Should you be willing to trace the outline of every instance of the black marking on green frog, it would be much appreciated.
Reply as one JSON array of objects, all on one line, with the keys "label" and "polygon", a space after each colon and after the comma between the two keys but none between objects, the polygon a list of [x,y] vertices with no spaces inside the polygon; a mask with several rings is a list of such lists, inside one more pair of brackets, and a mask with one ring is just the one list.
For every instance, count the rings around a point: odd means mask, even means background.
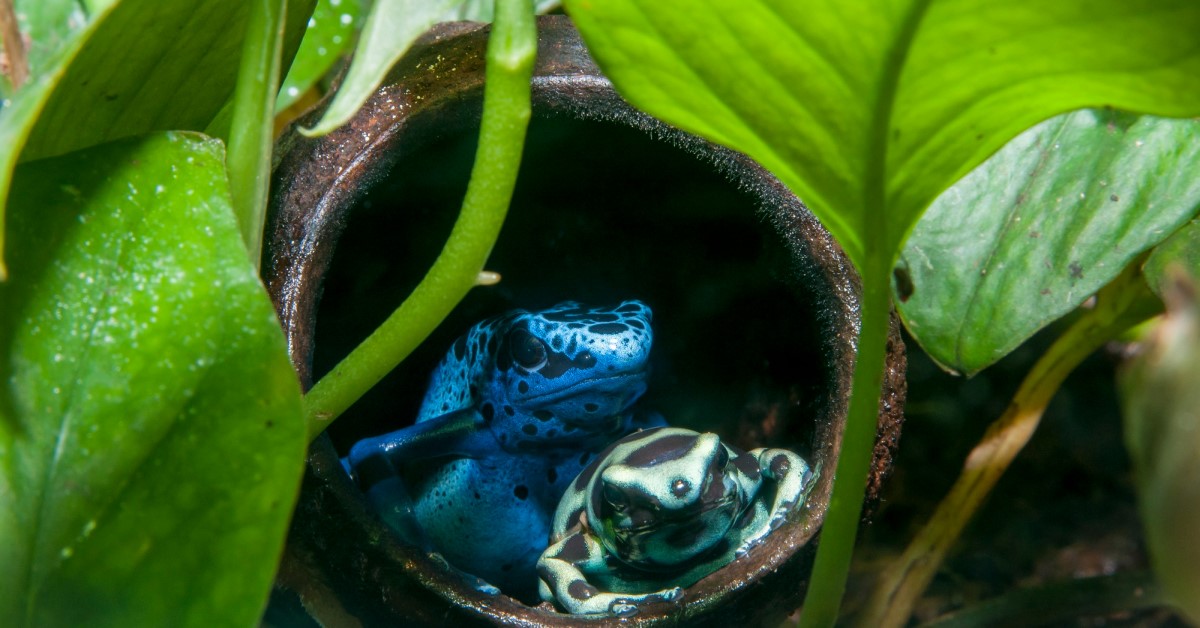
[{"label": "black marking on green frog", "polygon": [[433,374],[415,425],[356,443],[345,462],[383,519],[410,541],[441,553],[452,564],[526,600],[535,597],[535,564],[549,537],[551,516],[564,491],[593,454],[612,441],[636,429],[663,424],[658,415],[633,412],[632,405],[645,391],[649,352],[653,341],[650,308],[638,301],[625,301],[615,307],[588,307],[569,301],[541,311],[515,310],[479,323],[454,342]]},{"label": "black marking on green frog", "polygon": [[800,456],[783,449],[755,449],[749,453],[723,443],[716,435],[675,428],[663,427],[632,434],[610,446],[577,477],[556,511],[551,543],[537,563],[540,596],[570,613],[633,616],[644,603],[680,601],[684,589],[750,550],[803,504],[816,476]]}]

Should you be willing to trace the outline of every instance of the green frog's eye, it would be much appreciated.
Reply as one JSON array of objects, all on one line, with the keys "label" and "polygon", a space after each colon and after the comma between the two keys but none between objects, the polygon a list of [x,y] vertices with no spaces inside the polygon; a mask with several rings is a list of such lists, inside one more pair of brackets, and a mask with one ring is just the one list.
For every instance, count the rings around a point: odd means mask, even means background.
[{"label": "green frog's eye", "polygon": [[717,455],[714,462],[715,466],[719,469],[724,469],[729,461],[728,451],[724,446],[720,446],[718,449]]},{"label": "green frog's eye", "polygon": [[528,370],[535,370],[545,364],[547,357],[547,349],[545,344],[526,330],[517,328],[509,336],[510,355],[515,363]]},{"label": "green frog's eye", "polygon": [[603,495],[606,502],[612,506],[615,511],[621,512],[625,510],[630,506],[627,494],[619,488],[611,484],[605,483],[603,489]]}]

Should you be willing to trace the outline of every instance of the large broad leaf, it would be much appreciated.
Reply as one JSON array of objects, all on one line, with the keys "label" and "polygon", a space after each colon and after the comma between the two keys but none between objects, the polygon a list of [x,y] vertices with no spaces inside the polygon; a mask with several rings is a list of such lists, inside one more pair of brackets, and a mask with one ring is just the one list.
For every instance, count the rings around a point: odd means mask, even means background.
[{"label": "large broad leaf", "polygon": [[971,374],[993,363],[1045,325],[1072,310],[1118,274],[1132,258],[1161,241],[1193,215],[1200,204],[1200,122],[1088,110],[1057,117],[1021,135],[937,199],[909,237],[898,270],[898,306],[910,332],[936,361],[948,368]]},{"label": "large broad leaf", "polygon": [[[44,62],[44,68],[13,96],[11,104],[0,113],[0,202],[8,196],[11,173],[17,162],[60,154],[106,141],[156,130],[203,130],[227,101],[234,88],[245,29],[247,3],[242,0],[209,0],[197,3],[150,0],[115,0],[98,4],[86,26],[63,34],[64,40]],[[296,49],[315,0],[289,0],[284,52],[286,61]],[[0,281],[4,276],[6,256],[0,239]]]},{"label": "large broad leaf", "polygon": [[[153,130],[203,130],[232,94],[236,81],[249,4],[241,0],[213,0],[197,3],[163,2],[159,0],[120,0],[97,17],[82,34],[80,47],[69,59],[26,144],[21,160],[31,160]],[[290,59],[298,45],[315,0],[289,1],[284,59]]]},{"label": "large broad leaf", "polygon": [[1080,108],[1104,106],[1169,116],[1200,114],[1200,3],[1190,0],[780,0],[564,0],[598,63],[630,103],[668,122],[745,153],[762,164],[808,204],[844,248],[863,276],[862,325],[847,427],[802,622],[831,626],[841,599],[875,432],[887,323],[887,278],[909,232],[934,197],[1023,130],[1056,114]]},{"label": "large broad leaf", "polygon": [[0,617],[14,626],[129,625],[252,625],[265,602],[297,490],[306,441],[300,414],[300,393],[271,304],[246,257],[229,204],[220,142],[174,133],[124,141],[22,166],[11,199],[12,279],[0,289]]},{"label": "large broad leaf", "polygon": [[910,228],[935,196],[1018,133],[1037,122],[1064,111],[1102,105],[1172,116],[1200,114],[1200,4],[1190,0],[890,0],[603,0],[566,0],[566,5],[600,64],[625,96],[637,106],[669,122],[749,154],[777,175],[815,211],[861,270],[870,255],[876,268],[890,266]]}]

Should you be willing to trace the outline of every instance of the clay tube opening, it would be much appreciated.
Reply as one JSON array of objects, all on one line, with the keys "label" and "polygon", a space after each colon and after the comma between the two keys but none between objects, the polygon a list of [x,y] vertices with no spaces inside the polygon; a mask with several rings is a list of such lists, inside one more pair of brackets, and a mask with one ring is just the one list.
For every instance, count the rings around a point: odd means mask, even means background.
[{"label": "clay tube opening", "polygon": [[[477,288],[418,350],[315,443],[277,588],[276,606],[303,605],[303,612],[327,622],[349,617],[367,624],[388,621],[440,624],[448,619],[527,625],[570,625],[613,621],[609,618],[572,616],[482,591],[452,569],[400,540],[376,518],[337,462],[355,440],[412,424],[433,367],[457,337],[476,321],[512,308],[542,308],[566,299],[601,305],[637,297],[653,307],[655,336],[648,391],[641,404],[660,413],[673,425],[717,433],[739,447],[786,446],[824,470],[805,506],[752,553],[694,584],[677,603],[650,605],[633,619],[640,624],[736,620],[747,625],[776,621],[798,606],[811,559],[810,544],[826,507],[847,404],[857,325],[857,278],[841,251],[798,199],[749,159],[661,124],[625,105],[592,63],[568,20],[560,17],[540,21],[539,62],[534,85],[534,115],[518,187],[508,219],[487,267],[503,276],[497,286]],[[389,82],[348,127],[314,141],[290,132],[280,143],[264,272],[290,342],[294,362],[306,385],[329,369],[401,302],[437,255],[453,221],[469,174],[478,120],[486,28],[451,24],[430,35],[398,66]],[[903,346],[893,329],[872,491],[889,465],[903,407]],[[419,68],[437,57],[441,74],[431,78]]]}]

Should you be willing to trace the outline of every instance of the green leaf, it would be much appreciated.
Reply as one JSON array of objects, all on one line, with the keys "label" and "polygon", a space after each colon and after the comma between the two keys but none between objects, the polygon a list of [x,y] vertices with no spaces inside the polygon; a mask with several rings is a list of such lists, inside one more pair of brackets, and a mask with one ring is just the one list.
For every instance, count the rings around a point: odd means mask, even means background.
[{"label": "green leaf", "polygon": [[[12,171],[19,159],[26,161],[59,154],[111,140],[157,130],[203,130],[230,97],[234,87],[240,57],[248,4],[240,0],[214,0],[198,3],[163,2],[159,0],[126,0],[103,4],[84,29],[74,31],[46,68],[12,98],[12,105],[0,112],[0,157],[0,199],[7,199]],[[285,50],[290,51],[297,47],[307,16],[315,0],[293,0],[289,3],[288,34]],[[3,263],[6,258],[0,241],[0,281],[5,275]]]},{"label": "green leaf", "polygon": [[123,0],[94,18],[82,35],[82,48],[70,56],[58,86],[39,117],[22,155],[22,161],[56,155],[105,141],[159,129],[202,129],[232,93],[240,56],[248,3],[230,0],[196,3],[179,3],[150,0]]},{"label": "green leaf", "polygon": [[1018,133],[1055,114],[1083,107],[1105,105],[1163,115],[1182,116],[1200,114],[1200,38],[1200,5],[1191,0],[1063,0],[1049,4],[1038,0],[895,0],[883,4],[872,0],[828,0],[799,3],[779,0],[568,0],[564,2],[603,69],[631,102],[655,116],[750,155],[782,179],[825,223],[861,271],[868,254],[894,257],[921,212],[943,190]]},{"label": "green leaf", "polygon": [[333,65],[353,42],[356,29],[361,23],[361,0],[318,0],[308,24],[300,46],[287,76],[281,85],[279,95],[275,106],[277,111],[283,111],[296,102],[298,98],[325,76]]},{"label": "green leaf", "polygon": [[1200,3],[1190,0],[886,0],[565,0],[565,5],[601,67],[629,102],[671,124],[750,155],[802,198],[836,238],[863,277],[862,328],[847,427],[802,620],[805,625],[833,625],[843,592],[875,430],[886,331],[888,278],[908,232],[937,195],[1020,132],[1052,115],[1094,105],[1172,116],[1200,114]]},{"label": "green leaf", "polygon": [[[442,16],[440,21],[463,21],[492,22],[494,14],[494,0],[463,0],[459,5],[446,14]],[[561,0],[534,0],[534,11],[538,14],[543,14],[561,7]]]},{"label": "green leaf", "polygon": [[905,247],[897,273],[910,279],[897,304],[908,328],[928,354],[945,367],[971,375],[1000,359],[1045,325],[1070,312],[1118,274],[1134,257],[1160,242],[1195,214],[1200,202],[1200,180],[1194,174],[1200,166],[1200,122],[1086,110],[1054,118],[1021,135],[937,199],[914,230]]},{"label": "green leaf", "polygon": [[1174,606],[1193,622],[1200,621],[1200,547],[1195,541],[1196,530],[1200,525],[1200,458],[1195,453],[1200,450],[1200,387],[1196,387],[1196,373],[1200,371],[1200,311],[1197,307],[1195,284],[1185,276],[1176,275],[1164,290],[1168,313],[1148,336],[1139,355],[1121,374],[1120,388],[1124,409],[1125,440],[1133,465],[1140,512],[1151,561],[1158,581]]},{"label": "green leaf", "polygon": [[14,626],[133,625],[253,625],[265,604],[298,487],[306,440],[300,417],[300,392],[272,306],[245,254],[229,204],[221,143],[197,135],[170,133],[113,143],[20,167],[11,202],[12,281],[0,287],[0,565],[0,616]]},{"label": "green leaf", "polygon": [[408,50],[418,37],[464,0],[375,0],[370,8],[355,55],[344,79],[328,109],[315,127],[301,130],[304,134],[316,136],[326,134],[347,122],[378,87],[394,63]]}]

